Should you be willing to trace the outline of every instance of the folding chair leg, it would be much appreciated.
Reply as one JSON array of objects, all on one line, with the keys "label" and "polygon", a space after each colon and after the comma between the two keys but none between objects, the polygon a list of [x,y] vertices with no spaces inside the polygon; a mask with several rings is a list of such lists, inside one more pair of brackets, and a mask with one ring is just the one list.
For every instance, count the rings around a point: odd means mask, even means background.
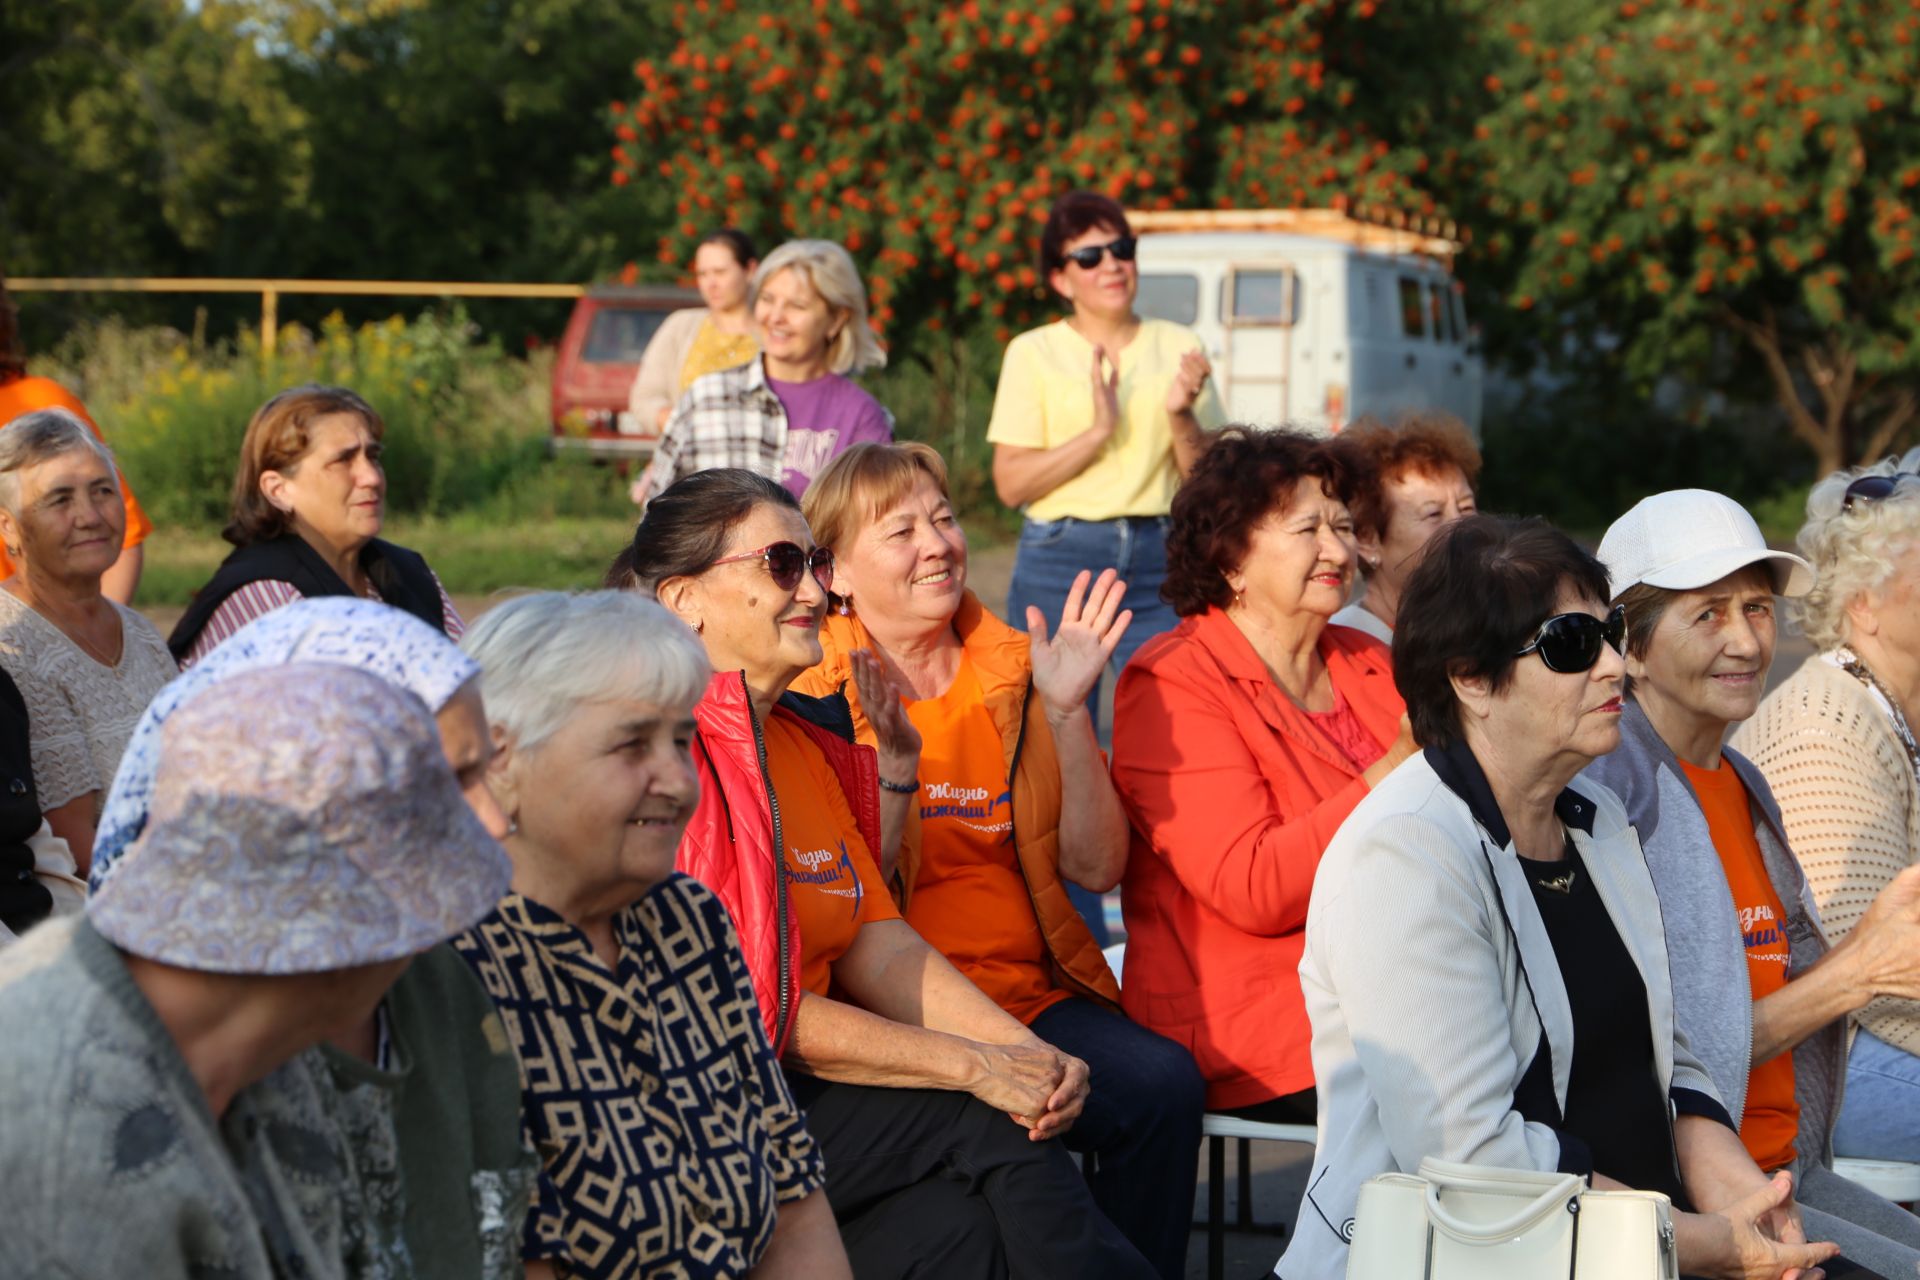
[{"label": "folding chair leg", "polygon": [[1254,1229],[1252,1181],[1250,1156],[1251,1144],[1249,1139],[1240,1137],[1237,1141],[1237,1180],[1238,1202],[1237,1224],[1240,1230],[1249,1232]]},{"label": "folding chair leg", "polygon": [[1207,1270],[1208,1280],[1224,1280],[1224,1249],[1225,1139],[1218,1137],[1209,1137],[1208,1143],[1209,1178],[1207,1231],[1208,1241],[1208,1257]]}]

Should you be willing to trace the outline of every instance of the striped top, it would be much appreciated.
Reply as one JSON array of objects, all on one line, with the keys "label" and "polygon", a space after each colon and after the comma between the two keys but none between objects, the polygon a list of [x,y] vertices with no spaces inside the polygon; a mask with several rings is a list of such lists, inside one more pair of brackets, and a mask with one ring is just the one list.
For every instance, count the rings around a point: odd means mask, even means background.
[{"label": "striped top", "polygon": [[[191,667],[240,629],[259,618],[305,598],[293,584],[282,580],[264,579],[245,584],[230,594],[212,614],[180,665],[183,670]],[[464,621],[436,573],[433,579],[440,596],[445,633],[449,640],[457,643],[464,633]],[[383,598],[370,587],[365,598],[378,602]]]}]

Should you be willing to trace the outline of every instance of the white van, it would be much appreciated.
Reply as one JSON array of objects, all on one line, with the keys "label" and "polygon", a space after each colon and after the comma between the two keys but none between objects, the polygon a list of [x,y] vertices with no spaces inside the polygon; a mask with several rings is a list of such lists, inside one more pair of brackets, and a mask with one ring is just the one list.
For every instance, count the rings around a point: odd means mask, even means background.
[{"label": "white van", "polygon": [[1139,240],[1139,313],[1189,326],[1203,339],[1231,420],[1336,431],[1362,416],[1391,421],[1413,412],[1439,409],[1457,416],[1478,437],[1484,368],[1467,322],[1461,290],[1450,274],[1450,260],[1459,245],[1444,228],[1388,226],[1330,210],[1152,211],[1128,214]]}]

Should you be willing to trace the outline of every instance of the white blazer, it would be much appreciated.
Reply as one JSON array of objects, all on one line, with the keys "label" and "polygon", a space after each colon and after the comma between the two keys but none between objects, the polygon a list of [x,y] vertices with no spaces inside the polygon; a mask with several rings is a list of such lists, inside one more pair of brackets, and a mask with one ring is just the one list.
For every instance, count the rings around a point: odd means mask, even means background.
[{"label": "white blazer", "polygon": [[[1410,757],[1355,809],[1329,844],[1312,886],[1300,976],[1312,1030],[1311,1054],[1318,1093],[1318,1142],[1293,1238],[1276,1268],[1283,1280],[1342,1280],[1358,1189],[1377,1173],[1416,1170],[1423,1157],[1514,1168],[1592,1170],[1583,1143],[1519,1112],[1515,1097],[1546,1033],[1554,1101],[1564,1111],[1573,1047],[1572,1015],[1555,953],[1510,838],[1471,754],[1460,748]],[[1732,1126],[1706,1072],[1676,1031],[1660,906],[1635,833],[1614,793],[1582,776],[1562,795],[1557,807],[1646,988],[1657,1076],[1673,1110],[1708,1114]]]}]

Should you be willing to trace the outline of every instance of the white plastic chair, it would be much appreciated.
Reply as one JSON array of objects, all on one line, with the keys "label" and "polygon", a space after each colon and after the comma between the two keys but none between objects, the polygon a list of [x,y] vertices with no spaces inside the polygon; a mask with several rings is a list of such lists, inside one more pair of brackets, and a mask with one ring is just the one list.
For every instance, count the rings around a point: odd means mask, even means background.
[{"label": "white plastic chair", "polygon": [[1224,1215],[1225,1151],[1227,1139],[1237,1139],[1237,1212],[1234,1228],[1242,1232],[1267,1232],[1284,1238],[1287,1230],[1281,1225],[1264,1226],[1255,1221],[1252,1210],[1251,1141],[1295,1142],[1315,1146],[1316,1126],[1259,1122],[1211,1112],[1203,1117],[1203,1135],[1207,1141],[1209,1180],[1206,1225],[1208,1280],[1222,1280],[1224,1269]]},{"label": "white plastic chair", "polygon": [[1892,1202],[1910,1208],[1920,1200],[1920,1164],[1904,1162],[1847,1158],[1835,1159],[1834,1171]]}]

